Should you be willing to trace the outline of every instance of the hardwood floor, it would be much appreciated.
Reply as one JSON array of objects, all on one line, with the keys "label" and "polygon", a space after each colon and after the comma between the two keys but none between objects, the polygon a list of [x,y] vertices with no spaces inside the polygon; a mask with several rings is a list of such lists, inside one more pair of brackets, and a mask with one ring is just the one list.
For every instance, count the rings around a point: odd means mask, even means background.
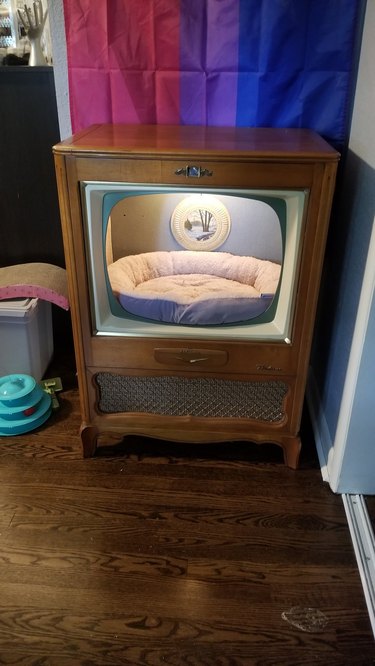
[{"label": "hardwood floor", "polygon": [[60,408],[40,430],[18,437],[0,439],[0,546],[0,664],[49,666],[182,665],[331,666],[374,665],[374,641],[341,499],[323,483],[307,426],[304,431],[301,467],[296,473],[282,465],[282,451],[275,447],[241,444],[187,447],[135,438],[128,439],[126,449],[83,461],[78,437],[79,409],[72,364],[60,368],[58,358],[46,376],[62,376],[64,391],[60,395]]}]

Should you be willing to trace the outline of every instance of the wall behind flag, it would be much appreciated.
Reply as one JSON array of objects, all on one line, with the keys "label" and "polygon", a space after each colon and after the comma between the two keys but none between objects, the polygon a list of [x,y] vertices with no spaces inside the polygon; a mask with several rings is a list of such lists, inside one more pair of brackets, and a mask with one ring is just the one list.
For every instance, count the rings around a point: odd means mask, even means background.
[{"label": "wall behind flag", "polygon": [[356,41],[365,0],[141,0],[63,0],[67,48],[70,104],[73,131],[77,131],[93,123],[114,122],[149,124],[169,124],[310,127],[338,146],[344,142],[348,130],[356,62]]}]

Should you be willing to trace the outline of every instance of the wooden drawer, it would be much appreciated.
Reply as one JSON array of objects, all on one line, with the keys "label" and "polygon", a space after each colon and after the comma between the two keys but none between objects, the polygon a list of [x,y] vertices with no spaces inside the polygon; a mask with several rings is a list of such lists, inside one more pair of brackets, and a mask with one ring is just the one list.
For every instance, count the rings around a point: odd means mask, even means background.
[{"label": "wooden drawer", "polygon": [[[216,161],[196,160],[187,161],[175,160],[161,162],[161,168],[162,182],[167,183],[199,188],[215,186],[223,186],[248,187],[252,188],[257,187],[272,187],[280,187],[280,169],[279,165],[262,162],[253,163],[245,162]],[[287,186],[289,178],[292,188],[302,188],[311,186],[313,175],[312,165],[291,165],[284,165],[283,178],[283,186]],[[191,175],[197,173],[201,175]]]},{"label": "wooden drawer", "polygon": [[[119,158],[98,158],[79,157],[75,163],[75,171],[72,177],[82,181],[89,180],[103,180],[104,172],[106,180],[115,182],[160,184],[173,184],[183,187],[191,187],[202,188],[215,186],[228,187],[281,187],[305,188],[311,186],[314,172],[311,164],[285,164],[282,173],[279,165],[270,163],[266,161],[253,163],[244,161],[240,162],[204,160],[200,159],[182,160],[140,159],[135,157]],[[199,175],[193,175],[198,170]]]},{"label": "wooden drawer", "polygon": [[263,344],[237,342],[215,342],[195,340],[183,345],[180,340],[173,340],[126,338],[96,336],[91,338],[87,351],[86,364],[92,367],[109,368],[117,368],[122,367],[130,369],[166,371],[182,370],[187,373],[201,372],[203,370],[232,374],[291,375],[296,369],[297,357],[294,346],[283,343]]}]

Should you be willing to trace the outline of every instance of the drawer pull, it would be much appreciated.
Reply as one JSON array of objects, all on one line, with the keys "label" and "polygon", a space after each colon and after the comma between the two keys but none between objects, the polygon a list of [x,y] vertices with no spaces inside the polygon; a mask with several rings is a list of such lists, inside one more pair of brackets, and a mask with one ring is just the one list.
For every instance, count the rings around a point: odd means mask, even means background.
[{"label": "drawer pull", "polygon": [[228,360],[228,353],[223,350],[192,349],[164,348],[154,348],[154,357],[156,361],[163,364],[172,365],[196,366],[198,364],[203,364],[206,366],[218,366],[225,365]]},{"label": "drawer pull", "polygon": [[206,357],[193,358],[189,358],[181,356],[176,356],[176,359],[179,360],[184,361],[182,362],[193,364],[193,363],[197,363],[209,360],[209,359],[206,355]]},{"label": "drawer pull", "polygon": [[213,172],[199,166],[191,165],[187,165],[186,167],[180,168],[175,171],[175,175],[184,175],[185,177],[196,178],[200,178],[204,176],[212,176]]}]

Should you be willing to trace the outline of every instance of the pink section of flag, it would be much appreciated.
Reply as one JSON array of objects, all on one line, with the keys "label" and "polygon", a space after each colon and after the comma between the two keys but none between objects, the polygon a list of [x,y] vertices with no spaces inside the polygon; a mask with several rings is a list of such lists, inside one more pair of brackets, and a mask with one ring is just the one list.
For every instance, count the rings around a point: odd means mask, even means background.
[{"label": "pink section of flag", "polygon": [[179,3],[166,0],[91,0],[64,0],[65,19],[67,40],[71,114],[73,131],[77,131],[93,123],[108,122],[178,124],[180,116],[179,101],[179,79],[180,57],[179,53],[180,25]]}]

